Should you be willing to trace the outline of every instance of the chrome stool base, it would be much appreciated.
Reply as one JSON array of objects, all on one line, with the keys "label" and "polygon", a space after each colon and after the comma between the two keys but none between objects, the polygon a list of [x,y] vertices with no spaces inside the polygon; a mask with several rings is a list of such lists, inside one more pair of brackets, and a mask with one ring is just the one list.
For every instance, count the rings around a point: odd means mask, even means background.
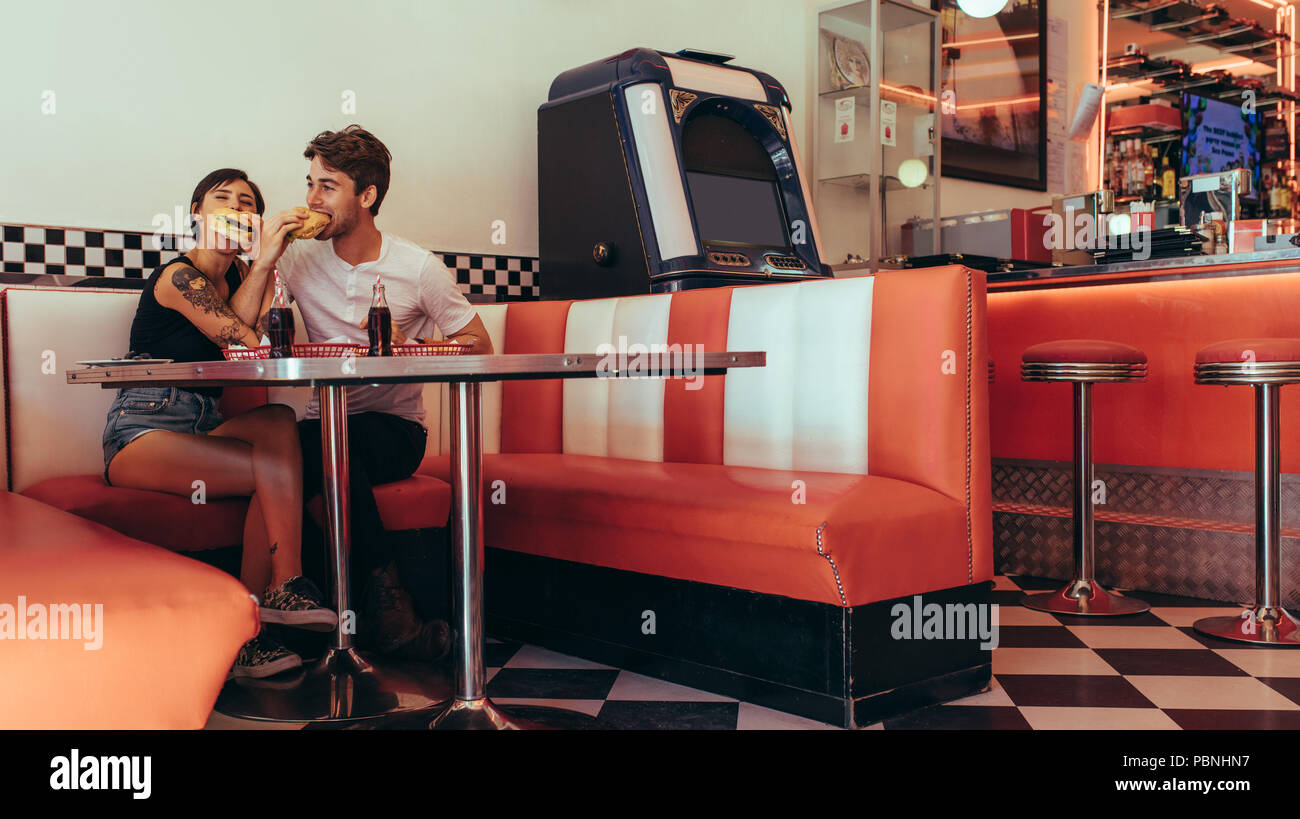
[{"label": "chrome stool base", "polygon": [[296,674],[280,674],[280,678],[254,679],[244,678],[228,681],[217,699],[215,710],[224,715],[243,719],[273,721],[350,721],[430,708],[452,696],[454,689],[450,675],[445,668],[412,662],[389,661],[385,658],[375,658],[351,648],[343,649],[331,648],[315,665]]},{"label": "chrome stool base", "polygon": [[1283,608],[1258,606],[1250,611],[1250,616],[1225,616],[1202,618],[1192,625],[1198,633],[1225,640],[1256,645],[1268,645],[1280,647],[1300,647],[1300,622]]},{"label": "chrome stool base", "polygon": [[1044,612],[1084,616],[1111,616],[1136,614],[1148,611],[1150,606],[1144,601],[1126,597],[1116,592],[1109,591],[1096,582],[1076,579],[1055,592],[1027,595],[1022,603],[1024,607]]}]

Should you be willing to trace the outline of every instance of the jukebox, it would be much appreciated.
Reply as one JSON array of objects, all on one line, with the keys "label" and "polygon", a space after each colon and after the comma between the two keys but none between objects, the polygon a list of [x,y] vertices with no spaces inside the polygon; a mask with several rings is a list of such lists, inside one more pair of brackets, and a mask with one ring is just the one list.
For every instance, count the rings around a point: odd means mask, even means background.
[{"label": "jukebox", "polygon": [[715,286],[793,281],[832,275],[822,257],[817,226],[791,126],[790,105],[781,83],[761,72],[723,65],[730,57],[694,51],[667,54],[642,47],[559,74],[538,114],[540,285],[543,299],[604,297]]}]

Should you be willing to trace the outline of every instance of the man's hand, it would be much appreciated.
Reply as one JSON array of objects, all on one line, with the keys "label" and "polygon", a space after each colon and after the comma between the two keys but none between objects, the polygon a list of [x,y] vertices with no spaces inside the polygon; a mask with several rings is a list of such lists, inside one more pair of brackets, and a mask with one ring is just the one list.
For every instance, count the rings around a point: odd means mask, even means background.
[{"label": "man's hand", "polygon": [[494,353],[493,346],[489,335],[480,317],[476,313],[474,318],[457,333],[447,336],[447,340],[470,346],[469,354],[490,355]]},{"label": "man's hand", "polygon": [[[396,324],[390,322],[391,326],[391,343],[395,345],[407,344],[407,339]],[[360,323],[359,327],[362,329],[368,329],[368,315],[367,318]]]}]

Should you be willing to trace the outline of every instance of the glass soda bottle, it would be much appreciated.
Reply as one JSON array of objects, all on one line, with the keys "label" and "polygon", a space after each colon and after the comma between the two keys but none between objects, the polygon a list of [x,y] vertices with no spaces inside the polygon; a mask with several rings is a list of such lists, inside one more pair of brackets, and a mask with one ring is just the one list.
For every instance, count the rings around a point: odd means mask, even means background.
[{"label": "glass soda bottle", "polygon": [[272,302],[267,315],[266,326],[270,345],[269,358],[293,358],[293,343],[295,327],[292,310],[288,303],[284,288],[277,269],[274,273],[274,293]]},{"label": "glass soda bottle", "polygon": [[386,299],[384,285],[378,281],[374,285],[372,301],[368,316],[369,349],[368,356],[392,356],[391,334],[391,315]]}]

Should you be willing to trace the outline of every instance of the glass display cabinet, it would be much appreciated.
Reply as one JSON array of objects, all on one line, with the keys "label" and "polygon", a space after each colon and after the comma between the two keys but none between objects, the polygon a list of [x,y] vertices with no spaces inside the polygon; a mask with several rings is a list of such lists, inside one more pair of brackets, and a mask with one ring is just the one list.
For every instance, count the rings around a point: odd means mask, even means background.
[{"label": "glass display cabinet", "polygon": [[826,257],[833,266],[853,265],[871,270],[900,266],[901,256],[923,256],[941,253],[940,232],[933,229],[939,209],[941,111],[938,103],[940,16],[927,3],[910,0],[864,0],[821,7],[818,14],[814,176],[814,200]]}]

